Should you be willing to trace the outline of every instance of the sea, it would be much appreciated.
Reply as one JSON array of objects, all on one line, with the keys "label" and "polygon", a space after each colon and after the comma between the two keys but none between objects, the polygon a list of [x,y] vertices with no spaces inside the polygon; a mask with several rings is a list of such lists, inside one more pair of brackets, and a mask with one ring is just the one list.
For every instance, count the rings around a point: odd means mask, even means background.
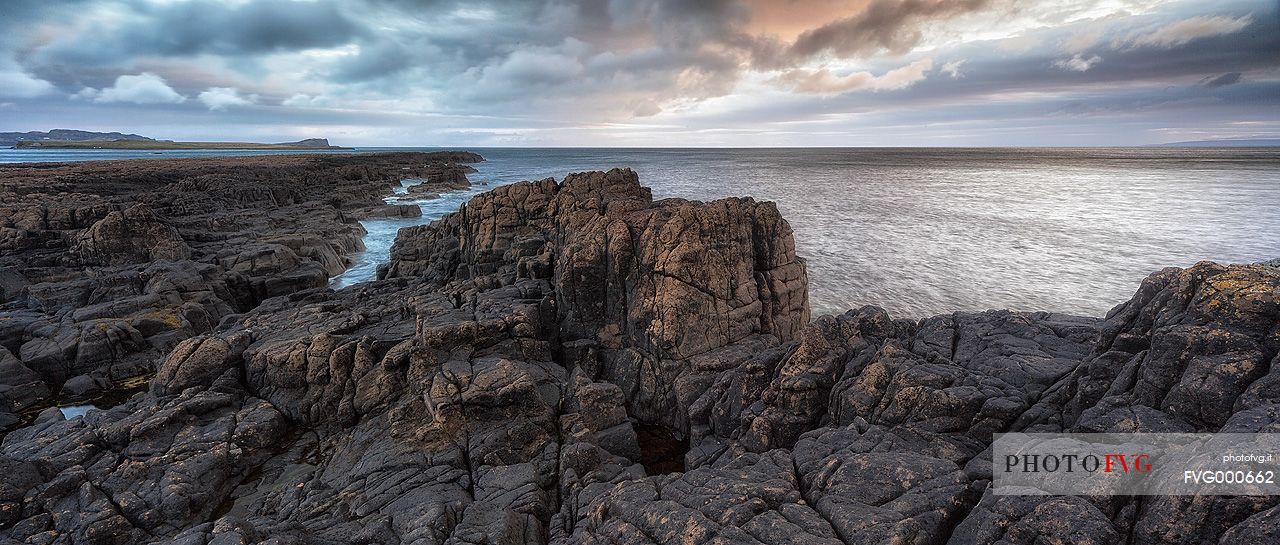
[{"label": "sea", "polygon": [[[656,197],[706,201],[738,195],[775,202],[794,230],[798,253],[808,261],[810,304],[816,314],[838,313],[865,305],[879,305],[898,317],[920,318],[944,313],[1002,308],[1102,316],[1132,295],[1144,277],[1167,266],[1186,267],[1204,259],[1227,263],[1250,263],[1280,258],[1280,148],[1133,148],[805,148],[801,149],[465,148],[486,157],[471,177],[476,186],[429,200],[409,200],[405,194],[388,195],[388,202],[413,202],[423,208],[422,218],[365,221],[367,250],[347,272],[333,280],[337,289],[373,279],[399,228],[436,219],[480,192],[515,181],[563,177],[566,173],[622,167],[633,168]],[[0,150],[0,163],[276,154],[282,151]],[[355,152],[434,150],[445,148],[357,148]]]}]

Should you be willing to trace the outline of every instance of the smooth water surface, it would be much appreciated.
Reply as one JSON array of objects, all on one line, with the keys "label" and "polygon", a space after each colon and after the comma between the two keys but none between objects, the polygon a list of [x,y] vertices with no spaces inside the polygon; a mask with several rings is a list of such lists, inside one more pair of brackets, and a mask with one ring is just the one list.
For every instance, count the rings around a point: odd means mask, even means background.
[{"label": "smooth water surface", "polygon": [[69,419],[86,415],[89,411],[100,409],[96,406],[91,404],[86,404],[84,405],[72,405],[59,407],[59,409],[65,419]]},{"label": "smooth water surface", "polygon": [[702,200],[742,195],[775,201],[794,229],[799,254],[808,259],[811,303],[816,313],[836,313],[866,304],[880,305],[898,316],[919,317],[952,311],[1002,308],[1057,311],[1099,316],[1131,296],[1144,276],[1168,266],[1188,266],[1205,259],[1227,263],[1254,262],[1280,257],[1280,149],[1194,149],[1113,148],[1109,149],[918,149],[476,150],[487,158],[480,174],[501,183],[523,178],[561,177],[566,172],[621,166],[633,167],[658,198],[679,197]]},{"label": "smooth water surface", "polygon": [[400,188],[393,189],[393,195],[384,199],[387,203],[400,204],[415,204],[422,210],[422,217],[410,218],[377,218],[362,220],[361,223],[367,233],[364,239],[366,249],[355,257],[355,262],[342,274],[331,279],[330,286],[337,289],[376,279],[377,267],[389,261],[389,252],[399,229],[410,226],[426,224],[450,212],[456,211],[461,205],[475,195],[490,189],[474,180],[471,189],[444,192],[437,198],[409,197],[406,188],[422,180],[403,180]]}]

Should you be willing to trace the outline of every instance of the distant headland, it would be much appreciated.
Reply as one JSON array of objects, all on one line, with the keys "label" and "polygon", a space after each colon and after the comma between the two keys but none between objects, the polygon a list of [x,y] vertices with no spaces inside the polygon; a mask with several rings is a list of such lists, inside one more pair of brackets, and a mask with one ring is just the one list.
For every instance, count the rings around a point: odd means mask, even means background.
[{"label": "distant headland", "polygon": [[1230,147],[1280,147],[1280,138],[1232,138],[1228,139],[1218,139],[1174,142],[1150,145],[1150,147],[1205,147],[1209,148]]},{"label": "distant headland", "polygon": [[98,132],[63,129],[55,129],[50,131],[12,132],[0,133],[0,147],[12,147],[22,149],[133,149],[160,150],[185,149],[264,149],[268,150],[283,149],[315,150],[320,149],[335,150],[352,149],[331,145],[326,138],[311,138],[294,142],[276,143],[230,142],[195,142],[159,140],[134,134],[127,134],[116,132]]}]

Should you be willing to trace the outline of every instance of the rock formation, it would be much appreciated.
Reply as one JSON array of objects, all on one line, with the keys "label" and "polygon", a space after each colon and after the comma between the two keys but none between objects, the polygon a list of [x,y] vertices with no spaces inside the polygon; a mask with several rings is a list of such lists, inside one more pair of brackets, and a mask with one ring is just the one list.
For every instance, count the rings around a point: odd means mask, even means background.
[{"label": "rock formation", "polygon": [[72,251],[80,254],[82,262],[89,264],[115,265],[163,260],[174,261],[190,259],[192,251],[182,238],[177,229],[157,217],[146,204],[138,204],[121,211],[112,211],[77,235],[72,245]]},{"label": "rock formation", "polygon": [[[1158,272],[1105,319],[1009,311],[951,314],[919,320],[895,319],[874,306],[809,320],[804,261],[795,254],[791,231],[772,204],[741,197],[716,201],[654,200],[630,170],[612,170],[498,187],[430,225],[403,229],[378,280],[337,291],[297,283],[276,293],[265,285],[299,268],[303,256],[324,271],[325,253],[300,230],[293,238],[245,239],[210,250],[172,214],[158,212],[208,264],[183,269],[161,259],[136,274],[181,295],[201,285],[220,301],[240,301],[245,284],[207,270],[269,270],[250,307],[232,307],[154,354],[151,389],[116,407],[67,420],[48,410],[0,443],[0,542],[76,543],[559,544],[634,543],[852,544],[857,543],[1252,543],[1275,539],[1280,502],[1263,497],[1028,497],[990,494],[992,433],[1007,431],[1271,431],[1280,415],[1272,390],[1280,352],[1280,271],[1270,265],[1201,265]],[[16,369],[31,360],[0,354],[14,385],[39,381],[49,366]],[[67,298],[86,320],[100,311]],[[9,310],[18,321],[36,310]]]},{"label": "rock formation", "polygon": [[183,340],[213,330],[222,319],[249,310],[268,298],[322,286],[346,268],[353,254],[363,248],[363,229],[357,220],[387,207],[381,198],[403,178],[435,176],[470,168],[460,163],[481,159],[470,153],[436,153],[123,161],[59,165],[0,166],[0,367],[0,433],[11,429],[54,400],[89,396],[113,382],[154,372],[158,361]]}]

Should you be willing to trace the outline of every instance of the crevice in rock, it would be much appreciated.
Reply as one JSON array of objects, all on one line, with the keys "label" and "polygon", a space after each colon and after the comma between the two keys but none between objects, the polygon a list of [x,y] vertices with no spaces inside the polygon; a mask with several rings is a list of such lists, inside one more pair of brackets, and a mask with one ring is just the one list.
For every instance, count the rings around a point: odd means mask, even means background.
[{"label": "crevice in rock", "polygon": [[688,438],[680,439],[671,427],[659,424],[635,424],[635,429],[641,454],[641,463],[647,475],[652,476],[669,474],[685,471],[685,455],[689,449]]},{"label": "crevice in rock", "polygon": [[[268,467],[283,458],[290,461],[278,465],[297,464],[320,465],[321,458],[318,434],[313,429],[299,428],[289,431],[269,448],[267,457],[262,462],[247,468],[240,468],[241,472],[240,478],[232,483],[227,493],[210,514],[205,522],[215,522],[232,512],[236,505],[237,501],[256,494],[258,486],[262,483]],[[298,451],[298,447],[308,434],[315,434],[315,443]],[[228,437],[228,443],[232,442]]]},{"label": "crevice in rock", "polygon": [[960,323],[953,317],[952,337],[951,338],[950,355],[949,357],[950,361],[955,362],[961,338]]},{"label": "crevice in rock", "polygon": [[128,514],[124,508],[112,494],[107,490],[95,483],[90,482],[89,486],[96,490],[118,515],[127,521],[130,526],[133,530],[141,532],[148,536],[153,535],[142,521],[136,519]]},{"label": "crevice in rock", "polygon": [[828,524],[837,539],[844,544],[853,543],[842,532],[839,526],[821,510],[819,509],[818,505],[807,486],[795,457],[794,453],[789,453],[791,464],[792,475],[795,480],[797,488],[805,504],[820,518]]}]

